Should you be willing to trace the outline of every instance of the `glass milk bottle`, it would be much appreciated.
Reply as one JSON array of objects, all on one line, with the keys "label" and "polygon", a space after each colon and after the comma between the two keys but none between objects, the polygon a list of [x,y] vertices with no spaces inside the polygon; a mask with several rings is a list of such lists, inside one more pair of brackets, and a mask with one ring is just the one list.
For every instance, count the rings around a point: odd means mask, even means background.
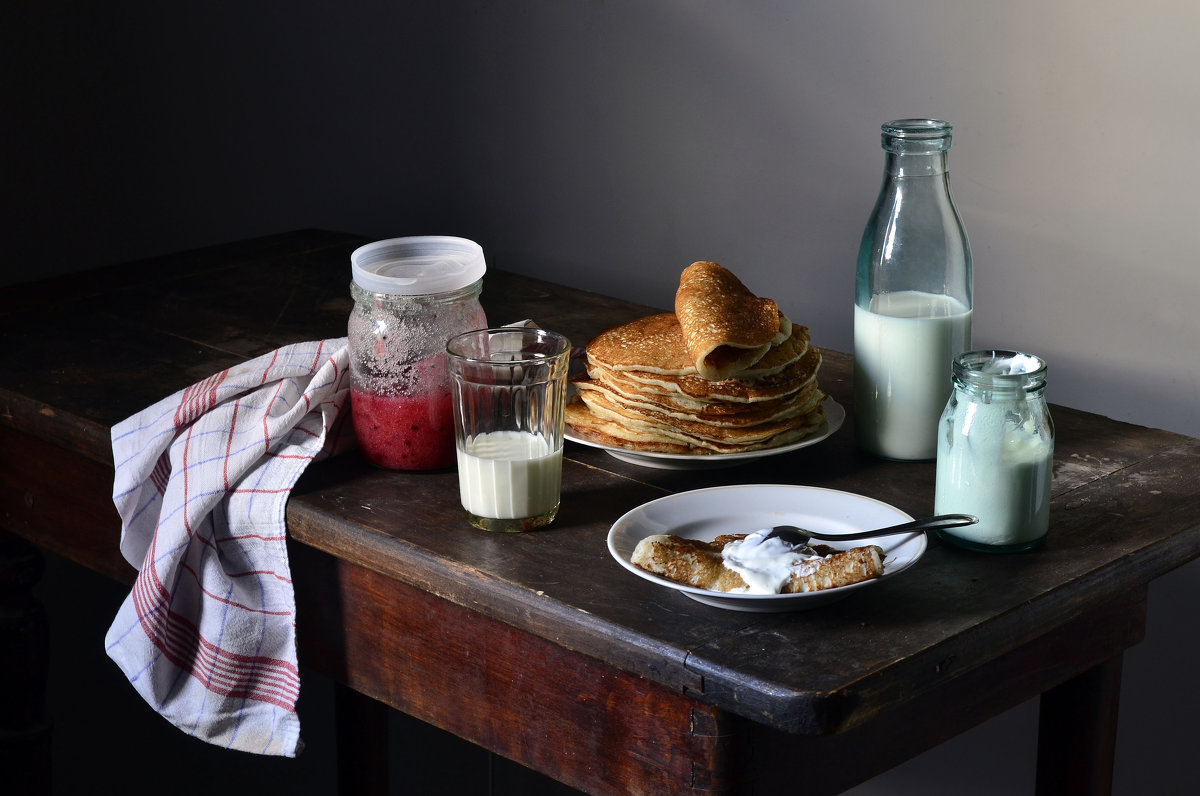
[{"label": "glass milk bottle", "polygon": [[397,470],[438,470],[456,466],[450,375],[444,344],[454,335],[488,325],[479,298],[486,268],[482,247],[467,239],[439,236],[422,236],[384,240],[355,249],[351,256],[353,280],[350,287],[355,304],[348,321],[352,420],[360,451],[372,465]]},{"label": "glass milk bottle", "polygon": [[950,192],[947,153],[951,145],[951,125],[943,121],[905,118],[882,125],[882,146],[886,153],[883,185],[862,237],[857,263],[854,320],[854,410],[858,445],[868,452],[894,460],[932,460],[937,454],[937,422],[951,392],[951,364],[955,356],[971,347],[972,258],[967,236]]},{"label": "glass milk bottle", "polygon": [[966,548],[992,552],[1024,551],[1040,544],[1048,531],[1055,432],[1044,396],[1047,368],[1042,358],[1013,351],[969,351],[957,357],[953,365],[954,389],[941,418],[937,435],[938,445],[934,513],[971,513],[980,519],[975,526],[938,530],[939,537]]}]

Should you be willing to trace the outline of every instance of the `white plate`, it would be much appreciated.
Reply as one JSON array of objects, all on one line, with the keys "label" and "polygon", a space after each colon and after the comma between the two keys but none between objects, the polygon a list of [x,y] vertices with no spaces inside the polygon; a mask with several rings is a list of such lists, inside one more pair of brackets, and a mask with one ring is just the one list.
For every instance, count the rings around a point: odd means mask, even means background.
[{"label": "white plate", "polygon": [[634,451],[597,442],[576,434],[568,427],[565,435],[566,439],[585,445],[602,449],[617,459],[638,465],[663,469],[696,469],[729,467],[748,463],[769,456],[779,455],[817,444],[837,431],[845,421],[845,410],[830,397],[824,400],[825,420],[810,436],[792,443],[773,448],[726,454],[671,454]]},{"label": "white plate", "polygon": [[787,523],[819,532],[846,533],[890,526],[914,519],[909,515],[881,501],[850,493],[814,487],[786,485],[747,485],[715,487],[674,494],[645,504],[623,515],[611,528],[607,539],[610,553],[624,568],[653,583],[675,590],[703,603],[726,609],[759,612],[774,612],[814,608],[895,576],[914,565],[926,551],[927,537],[921,532],[845,542],[818,540],[824,544],[843,549],[877,543],[884,551],[884,574],[879,578],[832,589],[806,593],[763,595],[721,593],[683,585],[641,570],[630,561],[636,545],[648,535],[672,533],[682,537],[709,541],[723,533],[743,533]]}]

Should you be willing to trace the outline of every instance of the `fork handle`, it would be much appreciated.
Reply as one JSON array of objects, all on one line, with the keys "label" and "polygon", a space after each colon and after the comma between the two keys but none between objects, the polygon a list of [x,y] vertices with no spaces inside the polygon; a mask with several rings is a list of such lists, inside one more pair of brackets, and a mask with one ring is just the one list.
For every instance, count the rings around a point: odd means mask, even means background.
[{"label": "fork handle", "polygon": [[946,514],[913,520],[908,522],[875,530],[856,532],[845,534],[827,534],[809,533],[814,539],[837,540],[852,540],[917,531],[925,531],[964,526],[978,523],[978,518],[972,515],[962,514]]}]

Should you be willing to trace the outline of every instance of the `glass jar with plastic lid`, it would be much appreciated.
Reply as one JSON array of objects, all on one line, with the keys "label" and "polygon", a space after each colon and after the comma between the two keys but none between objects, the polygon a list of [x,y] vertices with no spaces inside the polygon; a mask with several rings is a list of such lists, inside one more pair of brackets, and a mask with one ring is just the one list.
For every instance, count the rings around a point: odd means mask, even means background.
[{"label": "glass jar with plastic lid", "polygon": [[479,302],[486,266],[482,248],[471,240],[442,236],[421,236],[389,239],[362,246],[351,254],[352,274],[351,293],[355,303],[348,322],[348,342],[350,355],[352,420],[358,444],[366,459],[376,466],[400,470],[434,470],[454,467],[456,459],[446,343],[454,335],[487,326],[486,316]]}]

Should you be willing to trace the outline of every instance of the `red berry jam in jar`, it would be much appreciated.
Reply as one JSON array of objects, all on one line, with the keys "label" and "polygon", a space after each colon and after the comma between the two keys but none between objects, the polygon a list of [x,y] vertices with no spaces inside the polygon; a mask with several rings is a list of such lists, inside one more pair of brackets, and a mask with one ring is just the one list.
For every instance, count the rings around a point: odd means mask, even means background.
[{"label": "red berry jam in jar", "polygon": [[445,354],[446,341],[455,334],[488,326],[479,300],[485,264],[481,246],[463,238],[429,236],[389,239],[358,248],[351,256],[353,279],[350,289],[355,302],[348,324],[352,385],[351,396],[352,420],[360,450],[371,464],[395,470],[434,470],[452,468],[456,463],[450,381]]}]

